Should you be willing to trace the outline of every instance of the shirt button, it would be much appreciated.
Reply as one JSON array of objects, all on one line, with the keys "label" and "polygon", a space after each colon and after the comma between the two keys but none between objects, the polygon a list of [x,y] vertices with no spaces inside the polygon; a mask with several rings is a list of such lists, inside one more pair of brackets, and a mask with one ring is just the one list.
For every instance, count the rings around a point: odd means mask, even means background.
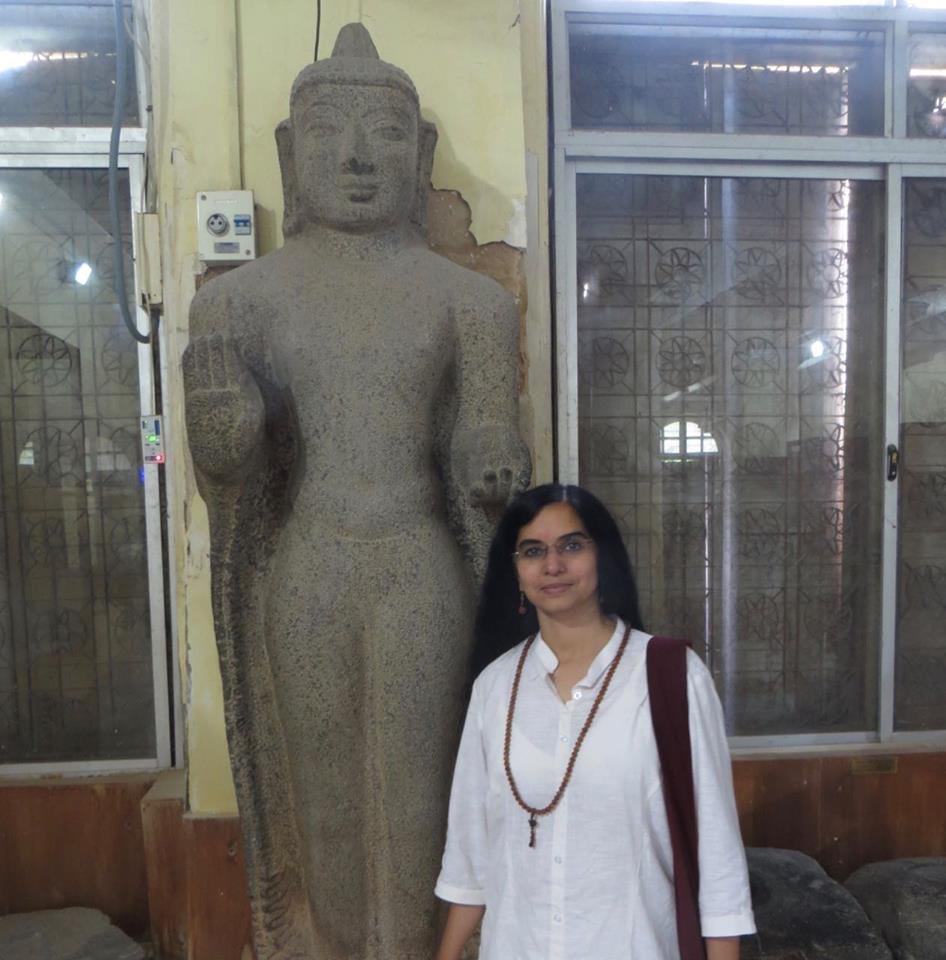
[{"label": "shirt button", "polygon": [[580,700],[582,697],[582,693],[583,692],[575,690],[573,694],[573,698],[576,700]]},{"label": "shirt button", "polygon": [[565,743],[568,739],[566,735],[561,735],[559,738],[560,742]]},{"label": "shirt button", "polygon": [[554,921],[557,923],[561,923],[562,919],[561,915],[556,914],[554,917]]},{"label": "shirt button", "polygon": [[554,862],[558,864],[562,864],[562,857],[560,856],[555,856],[554,858]]}]

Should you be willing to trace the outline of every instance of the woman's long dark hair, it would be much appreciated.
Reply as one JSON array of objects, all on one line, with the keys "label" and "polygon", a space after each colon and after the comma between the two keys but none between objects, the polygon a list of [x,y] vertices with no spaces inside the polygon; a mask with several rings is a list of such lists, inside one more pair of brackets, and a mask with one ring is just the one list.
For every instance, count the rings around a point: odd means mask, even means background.
[{"label": "woman's long dark hair", "polygon": [[553,483],[540,486],[523,493],[509,504],[499,522],[490,547],[486,572],[479,600],[475,623],[471,673],[472,680],[493,660],[539,629],[535,608],[528,602],[526,614],[519,615],[519,587],[513,557],[520,529],[531,522],[543,507],[556,503],[566,503],[573,507],[596,546],[599,601],[603,614],[619,617],[634,628],[642,629],[636,586],[627,552],[616,523],[606,507],[594,495],[580,487]]}]

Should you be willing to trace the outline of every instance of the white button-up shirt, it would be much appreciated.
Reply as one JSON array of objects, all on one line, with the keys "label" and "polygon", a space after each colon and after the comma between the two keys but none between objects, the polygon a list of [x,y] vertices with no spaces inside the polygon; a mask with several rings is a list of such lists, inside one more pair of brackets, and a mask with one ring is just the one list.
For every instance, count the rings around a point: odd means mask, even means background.
[{"label": "white button-up shirt", "polygon": [[[487,666],[474,685],[453,779],[446,848],[435,894],[449,902],[486,906],[479,960],[678,960],[672,873],[672,852],[663,799],[659,762],[648,703],[645,655],[649,635],[635,630],[579,753],[570,783],[554,813],[538,818],[535,848],[529,848],[529,816],[514,800],[503,767],[504,728],[512,683],[522,644]],[[746,866],[734,801],[730,761],[719,701],[710,675],[697,655],[688,653],[688,692],[694,780],[699,834],[700,918],[704,937],[733,936],[755,932]],[[620,620],[611,638],[564,703],[551,678],[558,660],[539,634],[527,657],[518,694],[511,744],[511,768],[524,802],[539,809],[549,803],[562,779],[575,742],[624,634]]]}]

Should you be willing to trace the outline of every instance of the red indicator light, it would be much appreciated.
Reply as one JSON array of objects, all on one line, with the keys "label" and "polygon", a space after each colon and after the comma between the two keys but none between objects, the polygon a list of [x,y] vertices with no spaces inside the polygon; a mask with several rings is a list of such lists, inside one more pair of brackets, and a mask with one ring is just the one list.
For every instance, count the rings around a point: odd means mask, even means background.
[{"label": "red indicator light", "polygon": [[165,456],[162,454],[156,454],[154,458],[154,463],[165,463]]}]

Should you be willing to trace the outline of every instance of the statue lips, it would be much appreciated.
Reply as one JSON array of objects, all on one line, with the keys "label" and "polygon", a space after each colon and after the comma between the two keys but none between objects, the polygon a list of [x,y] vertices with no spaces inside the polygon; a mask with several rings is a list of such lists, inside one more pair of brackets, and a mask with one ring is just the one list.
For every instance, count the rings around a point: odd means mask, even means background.
[{"label": "statue lips", "polygon": [[357,203],[366,203],[374,199],[378,191],[378,183],[372,179],[363,179],[359,177],[344,177],[339,182],[340,187],[350,201]]}]

